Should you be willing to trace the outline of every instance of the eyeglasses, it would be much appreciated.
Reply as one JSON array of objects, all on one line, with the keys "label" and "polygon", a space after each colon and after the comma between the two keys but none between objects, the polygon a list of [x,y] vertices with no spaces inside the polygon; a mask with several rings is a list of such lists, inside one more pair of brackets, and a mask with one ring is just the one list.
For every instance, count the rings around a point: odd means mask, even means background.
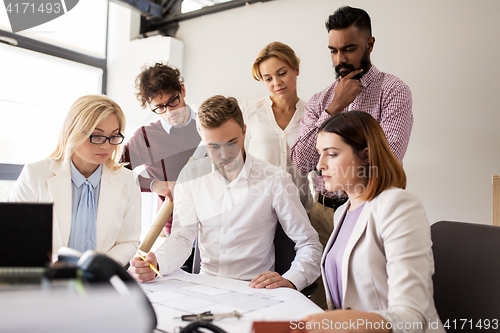
[{"label": "eyeglasses", "polygon": [[90,135],[90,141],[92,144],[101,145],[105,143],[107,140],[112,145],[118,145],[122,143],[124,139],[124,137],[121,133],[117,136],[114,136],[108,137],[100,135]]},{"label": "eyeglasses", "polygon": [[167,107],[171,107],[172,108],[178,106],[180,102],[180,92],[178,92],[178,95],[170,100],[165,104],[161,105],[157,105],[157,106],[153,108],[150,104],[151,111],[157,114],[162,114],[166,112],[167,111]]}]

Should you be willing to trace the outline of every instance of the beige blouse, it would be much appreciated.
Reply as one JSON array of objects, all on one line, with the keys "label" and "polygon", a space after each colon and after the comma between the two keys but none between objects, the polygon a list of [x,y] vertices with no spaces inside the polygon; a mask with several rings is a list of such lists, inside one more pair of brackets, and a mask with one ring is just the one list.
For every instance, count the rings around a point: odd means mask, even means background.
[{"label": "beige blouse", "polygon": [[301,202],[309,213],[313,202],[309,183],[308,174],[300,173],[294,166],[291,160],[290,153],[290,149],[297,138],[298,134],[298,130],[306,103],[300,99],[296,105],[296,111],[288,125],[284,130],[280,128],[276,121],[272,108],[272,102],[269,96],[259,100],[251,101],[245,101],[240,105],[247,128],[245,143],[245,147],[249,154],[268,162],[290,173],[293,181],[299,190]]}]

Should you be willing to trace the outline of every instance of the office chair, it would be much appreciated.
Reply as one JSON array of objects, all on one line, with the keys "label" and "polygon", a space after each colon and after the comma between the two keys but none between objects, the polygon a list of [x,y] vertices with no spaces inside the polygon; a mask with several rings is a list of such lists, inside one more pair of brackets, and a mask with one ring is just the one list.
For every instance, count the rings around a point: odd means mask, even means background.
[{"label": "office chair", "polygon": [[[296,254],[295,247],[295,243],[287,236],[282,227],[280,223],[278,223],[276,231],[274,240],[275,250],[275,271],[281,275],[290,269],[292,261],[294,260]],[[318,284],[315,282],[305,288],[301,291],[305,296],[310,297],[318,288]]]},{"label": "office chair", "polygon": [[[441,221],[431,225],[431,234],[435,265],[435,273],[433,277],[435,306],[442,322],[448,332],[463,331],[482,331],[477,324],[482,325],[484,330],[488,324],[490,330],[497,331],[500,326],[500,227],[468,223]],[[496,330],[495,325],[494,319],[496,319]]]}]

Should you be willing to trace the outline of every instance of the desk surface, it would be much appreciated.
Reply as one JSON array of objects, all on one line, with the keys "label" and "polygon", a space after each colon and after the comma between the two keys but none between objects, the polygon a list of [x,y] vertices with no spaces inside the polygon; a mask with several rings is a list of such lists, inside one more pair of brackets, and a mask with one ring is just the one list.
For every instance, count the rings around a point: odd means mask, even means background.
[{"label": "desk surface", "polygon": [[265,289],[255,289],[248,286],[248,282],[205,275],[189,274],[179,270],[167,276],[140,285],[152,303],[158,319],[158,328],[168,332],[174,332],[176,327],[183,327],[190,323],[174,318],[187,314],[196,314],[208,311],[215,313],[224,313],[237,311],[244,316],[240,319],[234,318],[227,318],[212,322],[230,333],[243,333],[252,331],[252,322],[257,321],[297,321],[310,314],[322,312],[323,310],[298,291],[287,288],[281,288],[269,290]]}]

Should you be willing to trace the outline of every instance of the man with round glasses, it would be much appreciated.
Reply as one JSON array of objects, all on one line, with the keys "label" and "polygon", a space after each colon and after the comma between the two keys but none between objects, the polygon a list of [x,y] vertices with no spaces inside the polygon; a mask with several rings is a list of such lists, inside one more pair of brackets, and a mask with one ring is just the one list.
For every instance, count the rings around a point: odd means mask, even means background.
[{"label": "man with round glasses", "polygon": [[[151,111],[159,115],[160,119],[136,130],[125,146],[121,162],[129,162],[127,168],[133,169],[141,165],[145,166],[148,177],[139,176],[140,187],[142,192],[154,192],[159,196],[162,202],[166,199],[173,202],[172,194],[173,186],[181,170],[186,164],[200,143],[201,139],[196,128],[196,116],[194,112],[185,102],[186,90],[179,70],[163,63],[157,63],[152,66],[146,66],[136,79],[137,97],[143,108],[149,107]],[[171,219],[166,225],[165,232],[170,233]]]}]

